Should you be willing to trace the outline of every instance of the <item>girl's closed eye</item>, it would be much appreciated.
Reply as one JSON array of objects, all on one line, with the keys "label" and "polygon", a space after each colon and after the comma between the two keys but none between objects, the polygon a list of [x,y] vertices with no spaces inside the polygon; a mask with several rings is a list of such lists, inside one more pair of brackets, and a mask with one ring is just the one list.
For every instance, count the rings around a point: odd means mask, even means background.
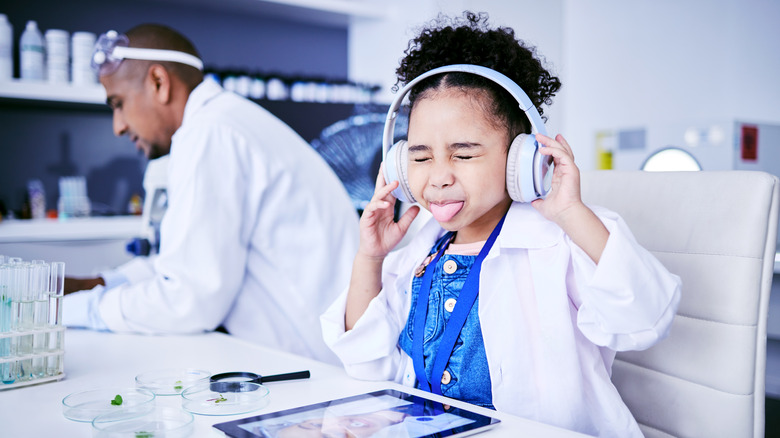
[{"label": "girl's closed eye", "polygon": [[409,157],[412,162],[420,163],[431,160],[431,149],[424,145],[415,145],[409,147],[408,150]]},{"label": "girl's closed eye", "polygon": [[457,160],[470,160],[478,157],[484,154],[484,146],[478,143],[468,142],[461,142],[453,144],[449,147],[452,153],[452,157]]}]

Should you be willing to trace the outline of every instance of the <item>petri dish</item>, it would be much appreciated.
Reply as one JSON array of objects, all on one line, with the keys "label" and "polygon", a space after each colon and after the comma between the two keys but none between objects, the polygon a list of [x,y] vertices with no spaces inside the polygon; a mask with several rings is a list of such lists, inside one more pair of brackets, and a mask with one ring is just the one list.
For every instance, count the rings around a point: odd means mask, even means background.
[{"label": "petri dish", "polygon": [[[73,393],[62,399],[63,415],[70,420],[84,422],[91,422],[99,415],[112,412],[128,412],[134,414],[140,414],[147,413],[153,410],[155,405],[155,394],[148,390],[139,388],[105,388]],[[117,404],[116,396],[121,396],[121,404]]]},{"label": "petri dish", "polygon": [[156,396],[178,395],[186,388],[200,382],[208,381],[211,374],[209,371],[189,368],[183,368],[179,369],[164,369],[145,372],[136,376],[136,387],[151,390]]},{"label": "petri dish", "polygon": [[222,389],[215,391],[212,384],[207,382],[197,384],[186,389],[181,393],[182,399],[182,408],[194,414],[205,415],[232,415],[246,413],[258,410],[268,405],[269,401],[269,390],[263,385],[251,382],[242,381],[240,382],[231,382]]},{"label": "petri dish", "polygon": [[165,406],[167,407],[158,407],[146,413],[118,412],[111,412],[99,415],[92,422],[93,438],[183,438],[190,437],[193,432],[193,415],[179,408]]}]

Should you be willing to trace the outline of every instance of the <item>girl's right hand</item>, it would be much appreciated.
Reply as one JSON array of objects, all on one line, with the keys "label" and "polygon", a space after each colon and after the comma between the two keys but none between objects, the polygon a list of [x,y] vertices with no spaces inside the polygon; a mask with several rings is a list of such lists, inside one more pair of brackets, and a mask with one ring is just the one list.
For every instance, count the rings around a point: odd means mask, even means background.
[{"label": "girl's right hand", "polygon": [[389,184],[385,183],[382,163],[378,173],[374,195],[362,214],[360,221],[360,243],[358,254],[372,259],[383,258],[400,242],[420,210],[420,206],[411,206],[396,223],[394,219],[394,208],[396,199],[391,192],[398,187],[399,181],[394,181]]}]

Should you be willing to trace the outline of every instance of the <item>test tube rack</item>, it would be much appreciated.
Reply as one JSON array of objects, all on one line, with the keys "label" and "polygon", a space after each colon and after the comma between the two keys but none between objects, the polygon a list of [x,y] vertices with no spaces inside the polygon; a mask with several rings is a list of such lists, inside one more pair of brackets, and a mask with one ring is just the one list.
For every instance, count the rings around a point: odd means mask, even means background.
[{"label": "test tube rack", "polygon": [[[6,357],[0,357],[0,384],[0,390],[4,390],[48,382],[59,381],[65,377],[64,368],[64,334],[66,327],[61,326],[51,326],[44,329],[38,329],[0,334],[0,345],[4,342],[13,343],[18,343],[25,337],[35,337],[40,336],[44,337],[47,348],[40,351],[35,351],[29,354]],[[6,379],[6,373],[14,376],[13,383]],[[28,373],[24,368],[29,366],[31,369]]]},{"label": "test tube rack", "polygon": [[8,258],[7,263],[4,256],[0,256],[0,390],[4,390],[46,382],[59,380],[64,377],[64,336],[65,328],[62,322],[62,299],[64,295],[64,262],[54,262],[48,264],[42,260],[34,260],[28,263],[17,257]]}]

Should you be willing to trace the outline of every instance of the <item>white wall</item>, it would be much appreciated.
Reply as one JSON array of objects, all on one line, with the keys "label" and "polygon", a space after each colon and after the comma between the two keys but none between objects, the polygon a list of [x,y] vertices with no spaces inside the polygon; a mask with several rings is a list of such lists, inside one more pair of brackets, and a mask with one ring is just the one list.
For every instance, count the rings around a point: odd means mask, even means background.
[{"label": "white wall", "polygon": [[563,0],[563,77],[564,81],[563,124],[567,136],[579,151],[577,160],[581,168],[592,168],[594,164],[594,134],[598,129],[650,126],[657,126],[676,121],[695,123],[736,119],[780,123],[780,2],[769,0],[690,0],[681,2],[673,0],[643,1],[599,0]]},{"label": "white wall", "polygon": [[384,84],[384,101],[393,99],[388,89],[395,81],[393,73],[416,28],[433,18],[439,12],[458,15],[465,9],[488,12],[493,24],[513,27],[519,37],[535,44],[561,78],[564,86],[546,113],[549,117],[548,130],[552,133],[562,132],[575,149],[577,163],[584,169],[594,168],[594,133],[600,129],[658,125],[674,121],[697,122],[735,119],[780,123],[780,2],[773,0],[635,0],[562,0],[544,1],[522,0],[397,0],[386,6],[391,10],[388,20],[353,20],[349,33],[349,76],[354,80]]}]

